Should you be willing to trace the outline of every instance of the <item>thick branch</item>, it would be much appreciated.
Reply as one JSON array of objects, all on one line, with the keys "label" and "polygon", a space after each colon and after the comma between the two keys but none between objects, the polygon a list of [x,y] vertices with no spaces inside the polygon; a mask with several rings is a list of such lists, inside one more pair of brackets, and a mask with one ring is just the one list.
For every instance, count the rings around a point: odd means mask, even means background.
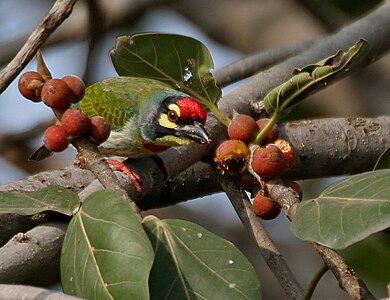
[{"label": "thick branch", "polygon": [[79,300],[82,299],[51,290],[35,287],[23,285],[0,284],[0,299],[12,299],[35,300],[39,299],[52,300]]},{"label": "thick branch", "polygon": [[63,240],[67,227],[67,223],[58,222],[54,223],[48,223],[44,225],[38,226],[31,230],[25,233],[18,234],[0,249],[0,283],[20,283],[30,278],[36,274],[38,270],[43,270],[47,266],[58,259]]},{"label": "thick branch", "polygon": [[[282,137],[290,141],[296,149],[297,164],[283,176],[287,179],[304,179],[329,176],[334,176],[358,173],[371,170],[379,156],[390,146],[390,117],[379,117],[377,118],[344,118],[289,122],[280,125]],[[151,158],[134,161],[130,164],[131,168],[141,176],[143,183],[143,195],[136,194],[127,177],[120,175],[121,181],[125,188],[141,209],[146,209],[170,205],[216,192],[221,190],[219,184],[209,167],[203,163],[199,163],[179,174],[186,162],[175,159],[174,152],[180,149],[176,149],[166,154],[165,166],[170,172],[168,181],[155,161]],[[24,190],[28,191],[35,190],[56,182],[61,185],[74,188],[77,192],[91,182],[95,178],[90,172],[70,167],[64,170],[44,172],[24,179],[0,186],[0,190]]]},{"label": "thick branch", "polygon": [[[364,18],[352,24],[331,37],[325,37],[314,46],[308,50],[268,70],[257,75],[251,80],[241,86],[221,99],[219,104],[221,110],[227,115],[231,115],[233,108],[241,113],[253,114],[259,106],[259,102],[265,94],[272,88],[285,81],[289,78],[294,67],[301,67],[310,63],[313,63],[336,52],[340,48],[348,48],[353,44],[361,37],[367,39],[370,44],[370,49],[365,58],[360,60],[356,65],[361,67],[366,66],[385,53],[390,47],[390,27],[384,25],[390,23],[390,3],[387,3],[376,10]],[[168,176],[175,175],[189,167],[206,156],[209,152],[226,134],[225,128],[216,121],[210,118],[207,128],[214,143],[208,147],[202,146],[187,148],[175,149],[171,151],[167,151],[161,154]],[[248,103],[252,100],[252,107]]]},{"label": "thick branch", "polygon": [[291,75],[292,70],[297,67],[302,67],[309,64],[314,63],[342,49],[346,50],[352,46],[359,38],[363,38],[368,41],[370,48],[366,56],[357,63],[354,67],[363,67],[368,65],[386,54],[390,48],[390,27],[385,25],[390,23],[390,3],[386,2],[370,14],[346,27],[335,34],[318,40],[313,47],[295,56],[272,68],[253,77],[253,79],[242,85],[234,91],[223,97],[220,108],[225,112],[231,114],[232,109],[239,111],[246,107],[245,111],[250,112],[246,106],[248,101],[252,102],[252,106],[256,111],[260,107],[259,103],[268,91],[287,80]]}]

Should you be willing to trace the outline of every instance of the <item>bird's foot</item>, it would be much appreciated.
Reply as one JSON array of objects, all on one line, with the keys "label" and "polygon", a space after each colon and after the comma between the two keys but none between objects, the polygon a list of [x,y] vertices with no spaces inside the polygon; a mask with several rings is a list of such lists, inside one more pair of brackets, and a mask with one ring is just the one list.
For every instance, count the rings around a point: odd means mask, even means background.
[{"label": "bird's foot", "polygon": [[115,160],[106,159],[108,160],[106,160],[108,164],[113,171],[120,171],[127,175],[131,180],[133,182],[134,186],[138,193],[142,193],[141,180],[140,176],[133,171],[127,166],[126,166],[124,162],[120,162]]}]

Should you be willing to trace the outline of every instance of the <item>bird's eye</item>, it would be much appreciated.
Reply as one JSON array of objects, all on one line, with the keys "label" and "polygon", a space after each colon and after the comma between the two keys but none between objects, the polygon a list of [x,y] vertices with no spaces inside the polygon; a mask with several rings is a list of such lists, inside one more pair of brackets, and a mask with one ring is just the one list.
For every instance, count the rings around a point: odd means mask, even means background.
[{"label": "bird's eye", "polygon": [[178,114],[173,110],[168,110],[167,114],[168,118],[169,121],[173,122],[177,122],[179,117],[178,118]]}]

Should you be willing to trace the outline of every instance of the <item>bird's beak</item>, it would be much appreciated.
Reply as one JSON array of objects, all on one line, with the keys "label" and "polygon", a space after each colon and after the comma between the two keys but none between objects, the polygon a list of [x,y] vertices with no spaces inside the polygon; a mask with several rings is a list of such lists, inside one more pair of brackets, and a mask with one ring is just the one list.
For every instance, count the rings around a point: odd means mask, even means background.
[{"label": "bird's beak", "polygon": [[205,127],[202,123],[196,121],[192,124],[187,124],[180,126],[175,129],[176,136],[186,138],[198,143],[203,144],[207,144],[211,143],[211,139],[210,139]]}]

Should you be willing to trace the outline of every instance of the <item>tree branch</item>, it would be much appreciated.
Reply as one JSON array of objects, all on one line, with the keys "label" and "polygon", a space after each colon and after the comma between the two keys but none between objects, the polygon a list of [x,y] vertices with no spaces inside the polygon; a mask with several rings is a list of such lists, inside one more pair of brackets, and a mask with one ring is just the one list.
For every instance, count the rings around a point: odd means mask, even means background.
[{"label": "tree branch", "polygon": [[0,73],[0,94],[5,90],[12,81],[34,56],[37,51],[47,39],[54,30],[69,16],[76,1],[77,0],[64,0],[62,1],[56,1],[51,9],[48,13],[39,23],[29,37],[27,41],[13,59]]},{"label": "tree branch", "polygon": [[[105,157],[100,154],[97,148],[96,144],[92,143],[86,137],[80,137],[82,138],[75,139],[72,143],[76,148],[78,152],[78,157],[82,165],[87,167],[95,176],[101,183],[105,188],[120,193],[123,198],[127,201],[135,213],[140,222],[142,221],[142,217],[140,213],[140,210],[133,200],[131,198],[126,190],[122,187],[121,183],[115,175],[107,163]],[[134,188],[133,189],[133,193],[135,193]]]},{"label": "tree branch", "polygon": [[0,299],[12,299],[35,300],[39,299],[52,300],[79,300],[82,299],[51,290],[35,287],[23,285],[0,284]]},{"label": "tree branch", "polygon": [[320,39],[309,49],[255,76],[249,81],[225,96],[220,102],[220,106],[221,110],[230,116],[232,109],[239,111],[243,110],[247,113],[252,112],[247,105],[248,101],[251,101],[251,108],[257,113],[261,111],[262,105],[262,99],[268,91],[289,79],[294,68],[298,68],[318,61],[336,52],[341,49],[345,50],[351,47],[359,38],[363,38],[368,41],[370,47],[366,56],[353,66],[355,69],[367,66],[387,53],[390,48],[390,27],[383,24],[390,24],[390,2],[384,4],[366,16],[347,26],[335,34]]},{"label": "tree branch", "polygon": [[[335,251],[327,247],[318,244],[314,242],[310,243],[319,254],[327,266],[335,276],[338,281],[341,288],[347,292],[351,299],[375,299],[375,298],[368,289],[363,281],[359,279],[353,271],[345,262],[343,258]],[[266,182],[266,189],[271,198],[281,206],[290,220],[294,218],[299,200],[292,189],[285,186],[281,180],[277,178]]]},{"label": "tree branch", "polygon": [[213,75],[218,85],[222,87],[251,76],[284,60],[290,57],[298,54],[311,47],[314,43],[314,41],[307,41],[305,42],[297,43],[270,49],[266,51],[246,57],[226,66],[216,70]]},{"label": "tree branch", "polygon": [[49,223],[36,227],[25,233],[18,234],[0,249],[0,283],[20,283],[36,275],[37,271],[43,269],[58,259],[60,255],[60,251],[68,223],[60,222]]},{"label": "tree branch", "polygon": [[303,291],[288,265],[281,254],[273,243],[267,232],[251,209],[251,204],[245,192],[234,182],[229,177],[216,174],[223,189],[225,191],[240,219],[251,236],[256,243],[260,251],[260,252],[270,269],[278,280],[287,296],[292,299],[303,299],[305,295]]},{"label": "tree branch", "polygon": [[[377,118],[343,118],[288,122],[280,125],[281,137],[290,141],[296,149],[297,163],[287,172],[282,176],[286,179],[301,179],[352,174],[371,170],[379,157],[390,145],[390,117],[379,117]],[[169,205],[221,191],[220,185],[207,164],[198,163],[181,173],[186,161],[175,159],[175,152],[181,149],[173,149],[169,153],[165,153],[164,168],[169,171],[168,181],[158,164],[151,158],[132,161],[128,164],[142,179],[143,194],[136,193],[127,177],[117,172],[122,185],[142,210]],[[61,185],[72,188],[78,192],[87,185],[93,181],[95,177],[88,171],[70,167],[63,170],[56,170],[44,172],[27,178],[0,186],[0,191],[30,191],[39,189],[56,182]]]}]

